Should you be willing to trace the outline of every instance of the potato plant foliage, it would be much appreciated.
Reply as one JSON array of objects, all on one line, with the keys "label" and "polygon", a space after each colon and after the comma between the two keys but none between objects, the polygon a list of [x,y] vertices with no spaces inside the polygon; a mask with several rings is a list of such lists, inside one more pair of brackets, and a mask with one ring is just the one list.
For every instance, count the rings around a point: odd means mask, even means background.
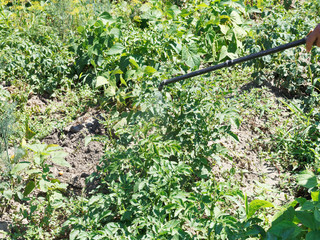
[{"label": "potato plant foliage", "polygon": [[[1,0],[0,5],[0,120],[0,214],[10,212],[13,218],[5,237],[9,239],[269,239],[320,239],[319,176],[319,115],[317,105],[319,101],[319,49],[315,48],[308,55],[300,47],[265,57],[230,70],[230,72],[247,68],[258,83],[270,81],[290,97],[297,97],[297,103],[283,100],[283,104],[295,116],[293,128],[275,133],[270,140],[270,149],[282,157],[274,160],[284,168],[295,172],[306,170],[296,177],[297,183],[312,199],[301,197],[272,211],[273,217],[268,216],[268,209],[275,209],[276,205],[264,199],[252,199],[235,184],[235,169],[231,169],[227,181],[221,181],[212,169],[227,160],[235,161],[221,142],[227,138],[240,142],[233,130],[241,126],[241,113],[237,107],[228,105],[228,99],[233,92],[232,88],[239,79],[222,79],[223,71],[176,83],[166,87],[162,93],[157,90],[160,81],[182,74],[301,38],[319,21],[319,2],[310,0],[294,4],[290,1],[191,0],[183,1],[139,1],[95,1],[85,0],[19,1]],[[95,172],[86,179],[88,186],[94,184],[94,188],[83,189],[82,195],[73,195],[68,192],[69,188],[51,173],[52,164],[71,167],[65,159],[67,155],[58,145],[41,143],[30,123],[36,119],[25,112],[28,99],[35,94],[42,95],[50,99],[85,88],[95,94],[95,107],[107,112],[101,122],[107,131],[105,136],[96,137],[105,144],[105,151]]]}]

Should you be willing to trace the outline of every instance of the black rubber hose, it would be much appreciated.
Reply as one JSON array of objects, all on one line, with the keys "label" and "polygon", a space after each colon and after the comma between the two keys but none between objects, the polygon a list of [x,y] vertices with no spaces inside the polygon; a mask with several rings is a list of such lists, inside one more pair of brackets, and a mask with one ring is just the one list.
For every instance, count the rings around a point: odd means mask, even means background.
[{"label": "black rubber hose", "polygon": [[158,88],[160,92],[166,84],[167,85],[171,83],[174,83],[178,81],[186,79],[203,74],[223,68],[232,66],[236,64],[240,63],[260,57],[264,56],[278,52],[291,48],[307,43],[306,42],[307,37],[304,38],[296,41],[281,45],[277,47],[251,54],[250,55],[231,60],[227,60],[226,62],[213,66],[199,70],[183,75],[166,80],[162,81]]}]

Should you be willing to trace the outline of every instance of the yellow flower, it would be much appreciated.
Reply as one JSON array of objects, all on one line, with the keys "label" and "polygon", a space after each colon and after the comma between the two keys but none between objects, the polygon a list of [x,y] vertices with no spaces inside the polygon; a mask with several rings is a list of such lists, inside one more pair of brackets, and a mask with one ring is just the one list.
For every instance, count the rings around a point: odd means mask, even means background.
[{"label": "yellow flower", "polygon": [[37,1],[33,1],[31,2],[32,4],[28,9],[28,10],[33,11],[40,11],[44,10],[44,7],[40,5],[41,4]]},{"label": "yellow flower", "polygon": [[20,10],[24,9],[24,7],[20,5],[15,7],[16,10]]},{"label": "yellow flower", "polygon": [[78,8],[74,8],[70,13],[72,15],[80,14],[79,13],[79,9]]},{"label": "yellow flower", "polygon": [[140,0],[132,0],[132,3],[136,5],[140,3]]},{"label": "yellow flower", "polygon": [[1,0],[0,3],[2,5],[7,5],[9,2],[9,0]]}]

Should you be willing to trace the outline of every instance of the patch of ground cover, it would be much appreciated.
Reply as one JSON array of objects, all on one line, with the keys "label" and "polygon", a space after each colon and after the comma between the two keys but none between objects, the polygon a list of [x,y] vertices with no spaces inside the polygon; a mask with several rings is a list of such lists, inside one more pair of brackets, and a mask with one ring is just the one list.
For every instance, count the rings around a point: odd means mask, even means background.
[{"label": "patch of ground cover", "polygon": [[[68,153],[66,160],[71,166],[71,168],[66,167],[54,166],[51,169],[52,173],[62,182],[67,183],[70,190],[80,194],[82,190],[86,187],[85,179],[91,174],[96,171],[97,166],[104,152],[104,143],[97,141],[91,141],[87,138],[93,138],[100,135],[105,135],[105,128],[99,123],[103,119],[100,112],[92,109],[87,112],[62,130],[54,129],[51,134],[45,137],[42,141],[48,144],[57,144],[62,147],[64,151]],[[85,141],[88,140],[88,143]]]},{"label": "patch of ground cover", "polygon": [[[62,150],[69,154],[66,160],[70,163],[71,168],[59,167],[55,164],[51,169],[51,174],[62,183],[68,184],[68,191],[66,194],[71,196],[75,193],[80,196],[85,185],[85,178],[91,174],[95,170],[100,158],[104,151],[104,144],[97,141],[91,141],[85,147],[85,137],[93,137],[104,134],[104,129],[99,122],[102,118],[101,111],[95,108],[97,101],[96,92],[86,87],[65,91],[61,90],[57,92],[55,97],[51,96],[50,98],[22,91],[19,87],[0,86],[5,98],[1,96],[1,100],[9,104],[15,102],[12,116],[16,121],[13,135],[9,135],[9,156],[12,161],[15,151],[14,146],[22,144],[18,140],[26,137],[26,130],[25,123],[28,118],[28,129],[36,134],[29,140],[25,139],[29,144],[38,143],[58,144],[62,146]],[[6,230],[11,229],[10,225],[15,222],[17,226],[24,226],[30,219],[21,221],[17,219],[23,218],[20,211],[28,211],[29,203],[17,200],[10,201],[7,206],[1,209],[6,209],[0,216],[1,230]],[[29,196],[32,200],[40,192],[36,191]],[[1,160],[0,163],[3,170],[7,167]],[[43,208],[40,212],[45,209],[45,201],[42,200]],[[15,98],[21,94],[26,97]]]},{"label": "patch of ground cover", "polygon": [[[166,195],[166,191],[159,191],[160,187],[156,185],[154,179],[161,179],[157,182],[168,182],[168,176],[169,178],[169,185],[165,183],[165,187],[172,187],[172,189],[177,190],[180,182],[179,176],[183,176],[184,180],[189,178],[189,174],[195,174],[188,170],[191,170],[183,165],[181,169],[175,168],[176,156],[170,156],[170,161],[166,161],[168,156],[163,155],[168,150],[158,142],[159,136],[153,134],[154,132],[148,130],[156,128],[156,125],[152,125],[153,121],[158,118],[150,118],[150,121],[146,122],[142,129],[136,129],[140,136],[134,136],[130,139],[126,139],[128,132],[126,132],[126,124],[120,121],[118,125],[118,130],[124,135],[123,139],[125,143],[129,142],[133,139],[136,138],[138,144],[141,144],[141,148],[134,146],[125,144],[117,150],[121,153],[111,152],[115,149],[108,149],[109,151],[107,156],[111,156],[122,164],[120,170],[114,172],[116,176],[110,176],[104,172],[109,172],[113,173],[114,167],[118,167],[113,161],[109,167],[109,159],[105,156],[105,169],[100,169],[102,175],[104,174],[106,186],[109,191],[113,191],[114,194],[97,195],[90,198],[90,201],[84,201],[79,204],[80,214],[76,210],[74,213],[75,215],[72,220],[72,224],[77,228],[73,233],[73,236],[78,234],[80,238],[79,231],[82,230],[81,234],[97,234],[101,234],[101,228],[107,232],[103,233],[113,237],[121,231],[123,226],[120,225],[124,223],[127,227],[134,216],[133,216],[132,212],[139,214],[142,212],[136,211],[127,211],[128,208],[131,209],[135,203],[135,206],[148,206],[149,199],[145,199],[150,193],[150,189],[153,190],[152,194],[161,194],[158,201],[163,201],[165,205],[170,205],[161,210],[161,204],[156,204],[158,208],[153,210],[151,214],[145,214],[136,221],[140,221],[140,225],[134,226],[134,229],[128,229],[135,234],[145,233],[145,230],[149,225],[145,228],[140,228],[141,232],[139,233],[139,227],[144,224],[152,222],[152,227],[156,226],[166,230],[165,235],[169,232],[173,234],[173,230],[179,229],[179,234],[182,231],[177,224],[180,220],[173,219],[172,221],[166,222],[167,218],[166,214],[169,214],[169,219],[171,219],[173,210],[174,209],[182,208],[182,210],[176,211],[174,217],[180,214],[184,207],[179,205],[181,200],[188,203],[195,204],[189,210],[194,214],[198,216],[196,221],[190,220],[185,224],[183,224],[183,231],[190,232],[193,236],[198,233],[207,234],[200,232],[204,229],[200,227],[203,222],[208,221],[208,215],[212,216],[212,206],[210,210],[208,206],[205,205],[209,203],[206,197],[210,198],[211,203],[224,198],[227,195],[235,196],[236,194],[233,188],[224,188],[225,191],[219,192],[218,188],[224,184],[220,182],[214,183],[204,180],[200,183],[199,176],[195,176],[190,182],[197,181],[197,186],[192,189],[192,193],[199,194],[194,197],[200,201],[183,196],[173,193],[174,198],[170,198],[172,194],[171,188],[168,195]],[[241,142],[250,142],[244,146],[240,145],[234,148],[234,152],[239,152],[240,154],[231,153],[237,161],[237,169],[246,169],[247,173],[244,171],[239,175],[243,176],[246,175],[243,179],[249,182],[255,180],[252,175],[259,175],[255,173],[253,174],[247,172],[252,171],[260,167],[264,167],[261,163],[259,158],[264,158],[260,156],[260,152],[267,152],[268,147],[264,143],[264,138],[267,138],[273,133],[268,131],[273,126],[263,126],[271,119],[270,116],[265,117],[265,112],[269,112],[260,105],[257,108],[257,112],[250,112],[250,109],[243,117],[243,121],[248,122],[248,125],[243,124],[239,129],[231,129],[239,135]],[[96,151],[93,152],[82,149],[85,151],[79,151],[79,146],[83,143],[85,135],[92,134],[97,128],[100,133],[100,128],[94,119],[87,120],[82,118],[69,125],[73,120],[77,119],[77,113],[81,113],[87,111],[91,112],[88,107],[86,110],[80,110],[72,111],[70,107],[70,113],[68,110],[63,112],[56,112],[56,110],[51,110],[55,119],[60,118],[64,120],[69,119],[63,124],[59,125],[58,130],[55,130],[50,136],[46,137],[47,141],[52,142],[57,141],[62,144],[65,150],[70,152],[70,157],[68,160],[72,163],[76,162],[76,159],[81,157],[85,158],[88,157],[89,165],[86,165],[90,168],[94,163],[90,156],[84,155],[88,152],[89,155],[95,155],[95,157],[99,157]],[[195,131],[195,138],[198,142],[197,143],[198,150],[205,152],[203,148],[207,147],[206,143],[203,145],[200,138],[200,142],[198,136],[207,137],[205,133],[211,126],[209,125],[197,131],[193,127],[197,127],[201,126],[202,122],[198,120],[197,124],[190,124],[190,119],[197,120],[199,116],[199,113],[195,114],[194,110],[199,106],[192,106],[192,103],[188,102],[191,99],[184,99],[191,109],[187,108],[185,113],[190,114],[190,118],[186,118],[183,114],[179,115],[179,111],[173,111],[171,116],[168,116],[168,119],[175,114],[177,115],[177,121],[174,125],[178,123],[187,130],[181,134],[178,142],[182,142],[187,138],[189,142],[184,142],[184,145],[188,145],[194,141],[189,135],[190,131]],[[40,118],[44,108],[43,104],[46,100],[36,96],[31,96],[28,103],[26,105],[26,109],[34,114],[35,116],[38,111],[38,116],[31,123],[32,129],[36,128],[37,123],[40,122],[41,129],[45,129],[46,118],[42,119]],[[76,171],[80,167],[80,172],[84,170],[80,165],[74,164],[74,169],[72,169],[70,174],[63,175],[62,180],[73,184],[73,187],[78,189],[83,187],[83,180],[86,173],[82,176]],[[221,210],[233,214],[237,214],[236,206],[231,207],[233,205],[228,202],[223,202]],[[150,168],[150,171],[153,171],[153,179],[146,178],[145,181],[139,181],[144,177],[149,176],[150,172],[146,172],[144,168],[138,165],[141,164],[145,167],[149,164],[155,164],[154,168]],[[129,195],[127,190],[132,188],[132,182],[136,184],[133,190],[135,194],[129,205],[127,205],[126,198]],[[186,156],[180,156],[178,163],[181,164],[193,162],[198,163],[197,161],[202,158],[197,158],[184,162]],[[234,181],[235,188],[239,188],[239,186],[246,191],[252,191],[241,184],[241,177],[240,180]],[[169,142],[165,142],[169,148],[175,149],[176,152],[179,152],[179,148],[177,148],[176,143]],[[111,214],[114,214],[114,209],[119,210],[116,214],[106,222],[106,217],[110,216],[109,209],[105,207],[109,205],[112,211]],[[161,156],[162,164],[160,168],[155,163],[159,156]],[[190,151],[191,147],[190,149],[186,148],[184,149],[187,156],[190,155],[195,154],[195,152]],[[143,173],[138,182],[134,179],[132,180],[132,176],[138,175],[142,172]],[[218,196],[214,199],[212,199],[210,194],[203,197],[203,195],[208,193],[213,192]],[[77,222],[81,217],[81,213],[85,216],[83,220],[86,221],[85,224]],[[72,181],[79,178],[82,179],[81,180],[79,185],[72,183]],[[193,166],[195,170],[199,165],[202,166],[203,162],[199,162],[199,164],[194,164]],[[92,215],[95,223],[90,229],[92,222],[89,220]],[[189,121],[187,126],[182,124],[181,118],[183,120]],[[45,133],[41,130],[43,136],[49,135],[47,134],[51,132],[51,129]],[[94,145],[92,148],[99,150],[102,146]],[[269,105],[268,101],[263,100],[266,102],[260,102],[261,105]],[[153,70],[152,68],[144,68],[144,65],[142,69],[148,69],[150,75]],[[183,189],[189,191],[188,186],[182,185]],[[138,161],[142,159],[146,159],[149,160],[142,163]],[[221,128],[222,133],[225,128],[219,125],[216,127]],[[200,99],[197,103],[204,104],[200,100],[202,98],[195,94]],[[184,109],[185,106],[180,105],[177,109]],[[253,167],[248,163],[251,161],[255,162]],[[69,114],[74,117],[68,118],[63,118]],[[206,207],[207,207],[205,212],[200,212],[201,214],[196,210],[201,211]],[[227,140],[225,144],[227,147],[231,145]],[[107,182],[108,177],[113,178],[111,182]],[[68,146],[70,146],[78,150],[70,150]],[[142,95],[143,91],[139,92],[140,88],[135,90]],[[88,221],[88,215],[84,214],[90,212],[91,214]],[[184,97],[185,92],[181,92],[184,93],[179,98],[179,100]],[[271,174],[268,176],[275,180],[276,176],[271,176]],[[176,134],[181,129],[177,129],[177,132],[173,132],[172,135]],[[53,171],[55,174],[61,169],[57,169]],[[220,110],[218,106],[220,104],[216,103],[215,107]],[[260,178],[262,174],[257,177],[257,181],[261,180]],[[208,105],[208,109],[212,110],[212,106]],[[207,116],[208,113],[204,114],[201,112],[202,116]],[[114,232],[115,227],[120,231]],[[59,102],[52,102],[52,105],[54,105]],[[229,89],[224,90],[227,92],[232,91]],[[107,20],[111,19],[106,14]],[[162,151],[157,153],[157,148]],[[123,206],[128,206],[124,211]],[[179,89],[175,93],[181,93]],[[111,90],[107,93],[113,94]],[[86,169],[90,172],[93,169]],[[215,220],[219,219],[214,215]],[[184,53],[187,53],[186,49],[184,49]],[[135,68],[140,67],[135,64]],[[114,90],[118,88],[108,88]],[[213,103],[212,95],[210,99]],[[135,161],[130,161],[131,157]],[[127,170],[123,172],[121,168]],[[85,228],[87,227],[91,230],[89,231]],[[39,109],[36,105],[40,104]],[[275,169],[270,170],[274,173]],[[172,176],[170,175],[173,173],[177,173]],[[121,52],[123,50],[121,46],[120,48]],[[58,106],[59,109],[64,106]],[[203,109],[199,108],[198,110],[202,111]],[[52,123],[54,124],[54,119],[52,119]],[[124,194],[123,193],[124,188],[126,190]],[[149,218],[147,219],[142,219],[144,217]],[[197,55],[195,59],[199,59]],[[177,106],[169,106],[173,108]],[[254,105],[252,109],[256,109]],[[140,156],[136,156],[138,152]],[[212,45],[209,45],[211,50]],[[160,55],[157,51],[157,56]],[[243,202],[239,201],[240,205]],[[116,49],[117,52],[120,49]],[[161,126],[164,128],[167,126]],[[256,149],[253,151],[250,149]],[[169,201],[172,204],[168,204]],[[33,228],[29,228],[30,231]],[[184,235],[185,238],[188,235]],[[154,206],[153,202],[151,205]],[[172,100],[177,100],[176,98]],[[41,135],[40,133],[37,137]],[[123,154],[124,152],[128,154]],[[114,204],[116,202],[119,204]],[[199,92],[201,93],[202,89]]]},{"label": "patch of ground cover", "polygon": [[272,139],[279,129],[288,129],[291,124],[283,124],[289,121],[292,124],[292,113],[278,100],[282,97],[276,95],[269,87],[257,87],[249,90],[237,90],[234,97],[226,99],[226,103],[234,106],[238,109],[241,116],[241,123],[239,128],[233,127],[233,132],[238,135],[239,142],[232,139],[225,139],[220,143],[228,148],[231,161],[227,159],[221,164],[221,169],[227,172],[231,169],[235,172],[242,190],[249,196],[253,198],[258,196],[275,203],[281,205],[291,199],[293,195],[289,190],[293,191],[292,186],[283,184],[290,178],[290,174],[285,172],[276,154],[271,151],[273,144]]}]

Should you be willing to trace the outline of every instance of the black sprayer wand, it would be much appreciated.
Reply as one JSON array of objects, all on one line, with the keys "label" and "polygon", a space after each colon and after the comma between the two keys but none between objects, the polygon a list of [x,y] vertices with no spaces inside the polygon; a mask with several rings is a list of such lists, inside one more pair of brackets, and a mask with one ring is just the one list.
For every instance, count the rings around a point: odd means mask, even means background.
[{"label": "black sprayer wand", "polygon": [[278,52],[291,48],[307,43],[306,42],[307,37],[304,38],[290,43],[289,43],[281,45],[277,47],[251,54],[250,55],[231,60],[227,60],[226,62],[213,66],[196,71],[183,75],[166,80],[162,81],[158,88],[160,92],[166,84],[167,85],[171,83],[174,83],[178,81],[186,79],[203,74],[223,68],[232,66],[236,64],[240,63],[260,57]]}]

